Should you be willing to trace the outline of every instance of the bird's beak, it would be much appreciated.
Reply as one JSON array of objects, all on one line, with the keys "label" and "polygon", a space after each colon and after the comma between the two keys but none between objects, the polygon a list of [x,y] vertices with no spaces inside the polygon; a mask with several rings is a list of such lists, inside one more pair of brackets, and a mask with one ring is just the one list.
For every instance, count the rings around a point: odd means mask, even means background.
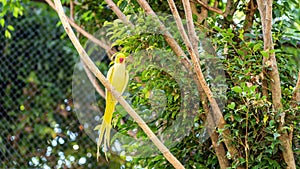
[{"label": "bird's beak", "polygon": [[121,58],[119,60],[121,64],[124,60],[124,58]]}]

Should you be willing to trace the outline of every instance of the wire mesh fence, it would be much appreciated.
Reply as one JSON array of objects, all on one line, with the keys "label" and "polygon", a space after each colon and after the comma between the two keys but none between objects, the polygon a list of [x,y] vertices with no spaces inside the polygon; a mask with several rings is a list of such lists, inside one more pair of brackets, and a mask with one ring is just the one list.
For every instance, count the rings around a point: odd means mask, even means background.
[{"label": "wire mesh fence", "polygon": [[[4,37],[3,29],[0,34],[0,125],[0,168],[95,168],[95,166],[104,166],[101,162],[97,163],[95,157],[96,144],[85,133],[72,108],[72,75],[74,66],[78,60],[78,56],[69,40],[65,37],[62,27],[56,26],[58,22],[58,18],[56,14],[44,4],[37,7],[37,4],[32,2],[30,5],[26,5],[27,11],[23,16],[16,19],[9,15],[5,16],[6,24],[13,25],[15,29],[12,33],[12,38],[8,39]],[[116,164],[112,161],[109,168],[118,168]]]}]

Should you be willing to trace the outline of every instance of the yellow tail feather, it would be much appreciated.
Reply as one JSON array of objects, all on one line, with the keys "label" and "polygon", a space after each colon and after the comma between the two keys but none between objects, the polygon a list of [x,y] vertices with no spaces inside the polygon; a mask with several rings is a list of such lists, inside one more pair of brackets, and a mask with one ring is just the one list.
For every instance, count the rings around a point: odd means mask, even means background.
[{"label": "yellow tail feather", "polygon": [[100,132],[97,144],[97,161],[100,155],[100,149],[102,141],[103,140],[106,160],[108,161],[107,154],[108,149],[110,146],[110,134],[111,126],[112,116],[115,108],[115,104],[117,103],[111,101],[106,103],[106,107],[103,119],[101,126],[99,125],[95,127],[95,130],[99,130]]}]

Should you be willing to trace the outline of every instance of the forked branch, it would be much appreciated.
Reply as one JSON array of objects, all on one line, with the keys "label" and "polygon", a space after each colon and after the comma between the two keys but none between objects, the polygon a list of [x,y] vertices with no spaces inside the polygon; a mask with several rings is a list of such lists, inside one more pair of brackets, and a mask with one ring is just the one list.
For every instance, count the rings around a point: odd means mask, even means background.
[{"label": "forked branch", "polygon": [[[189,0],[182,0],[186,17],[187,23],[188,36],[194,51],[199,51],[198,50],[198,47],[199,39],[196,33],[193,20],[192,13],[191,5]],[[216,131],[212,131],[210,135],[211,140],[217,156],[220,166],[221,169],[225,169],[229,167],[229,162],[226,156],[224,145],[222,143],[218,143],[219,135]],[[201,93],[200,96],[202,101],[204,110],[206,115],[206,119],[209,124],[213,124],[213,126],[216,126],[215,122],[211,116],[209,106],[208,108],[207,98],[203,91],[202,87]],[[199,53],[195,52],[196,55],[199,59]]]},{"label": "forked branch", "polygon": [[166,41],[173,51],[177,56],[182,58],[181,61],[187,69],[189,69],[191,65],[190,61],[189,60],[184,52],[177,42],[173,37],[162,23],[161,23],[156,14],[152,9],[146,0],[137,0],[137,1],[141,7],[145,10],[145,13],[153,17],[157,21],[159,25],[158,26],[163,33],[163,35]]},{"label": "forked branch", "polygon": [[232,156],[233,157],[237,157],[238,153],[237,149],[233,146],[232,142],[230,139],[230,132],[228,129],[224,129],[226,123],[221,112],[219,107],[214,97],[212,92],[206,82],[200,66],[200,61],[196,54],[190,41],[189,41],[187,33],[185,31],[180,17],[175,4],[173,0],[168,0],[169,5],[175,19],[178,28],[186,46],[189,53],[194,64],[194,69],[197,75],[198,79],[198,80],[208,99],[211,104],[213,115],[216,119],[221,119],[215,123],[217,123],[219,128],[224,130],[222,134],[224,137],[224,142],[229,151]]},{"label": "forked branch", "polygon": [[[111,50],[110,46],[98,39],[94,36],[89,33],[76,24],[73,20],[66,16],[67,19],[69,23],[72,27],[76,29],[76,31],[77,31],[90,40],[99,46],[104,49],[111,55],[115,52],[111,51]],[[56,10],[55,6],[52,1],[53,0],[45,0],[48,4],[51,7],[55,10]]]},{"label": "forked branch", "polygon": [[[103,42],[99,40],[92,35],[87,32],[77,25],[72,18],[69,18],[66,16],[69,22],[69,23],[73,23],[73,27],[84,36],[86,37],[96,44],[103,48],[112,55],[113,55],[114,51],[109,49],[109,46],[107,45]],[[84,63],[83,62],[83,66],[86,73],[90,81],[99,95],[103,98],[105,99],[105,93],[98,83],[98,82],[92,74]],[[51,0],[46,0],[46,1],[50,7],[51,7],[55,10],[56,10],[55,6]],[[70,0],[70,4],[73,4],[72,0],[71,2]]]},{"label": "forked branch", "polygon": [[118,17],[118,18],[124,22],[126,24],[132,26],[130,27],[134,27],[134,25],[128,20],[124,14],[117,6],[112,0],[105,0],[105,1],[112,10]]}]

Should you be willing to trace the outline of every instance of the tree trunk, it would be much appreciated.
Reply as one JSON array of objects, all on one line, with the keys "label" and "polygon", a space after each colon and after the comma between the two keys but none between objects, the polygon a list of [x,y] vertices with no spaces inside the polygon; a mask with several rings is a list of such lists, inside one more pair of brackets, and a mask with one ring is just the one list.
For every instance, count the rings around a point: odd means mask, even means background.
[{"label": "tree trunk", "polygon": [[[267,76],[264,77],[269,77],[270,84],[272,97],[273,108],[276,113],[282,113],[281,92],[280,80],[277,66],[277,62],[275,56],[275,52],[271,51],[274,49],[272,38],[272,31],[271,33],[272,25],[272,6],[273,0],[257,0],[258,8],[260,13],[262,25],[264,45],[264,50],[268,53],[268,57],[263,57],[263,66],[269,68],[269,71],[264,72]],[[284,149],[282,153],[285,161],[289,169],[296,169],[296,167],[294,158],[292,148],[287,132],[283,129],[285,116],[283,113],[281,116],[279,127],[280,134],[281,134],[279,138]]]}]

